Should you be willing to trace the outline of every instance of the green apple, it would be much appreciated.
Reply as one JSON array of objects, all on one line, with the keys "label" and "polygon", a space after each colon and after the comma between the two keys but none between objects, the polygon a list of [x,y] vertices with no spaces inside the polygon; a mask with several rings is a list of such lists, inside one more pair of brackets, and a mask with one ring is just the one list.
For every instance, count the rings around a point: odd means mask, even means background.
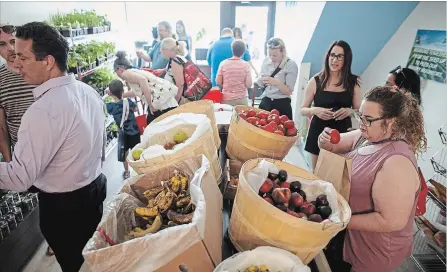
[{"label": "green apple", "polygon": [[134,150],[133,148],[132,155],[132,156],[135,161],[140,159],[141,155],[142,154],[144,150],[141,148],[135,148]]},{"label": "green apple", "polygon": [[174,142],[178,144],[181,143],[185,142],[188,138],[188,135],[183,131],[178,131],[174,136],[173,138]]}]

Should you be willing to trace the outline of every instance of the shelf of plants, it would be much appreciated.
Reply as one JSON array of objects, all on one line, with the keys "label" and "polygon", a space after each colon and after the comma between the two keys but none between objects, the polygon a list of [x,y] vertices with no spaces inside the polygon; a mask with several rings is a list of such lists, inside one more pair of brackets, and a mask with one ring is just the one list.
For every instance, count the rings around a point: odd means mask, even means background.
[{"label": "shelf of plants", "polygon": [[57,28],[61,33],[65,37],[69,38],[73,38],[88,35],[92,35],[100,33],[107,32],[111,30],[111,24],[106,15],[100,15],[93,11],[87,11],[81,10],[80,12],[76,10],[70,13],[58,13],[51,15],[47,22]]}]

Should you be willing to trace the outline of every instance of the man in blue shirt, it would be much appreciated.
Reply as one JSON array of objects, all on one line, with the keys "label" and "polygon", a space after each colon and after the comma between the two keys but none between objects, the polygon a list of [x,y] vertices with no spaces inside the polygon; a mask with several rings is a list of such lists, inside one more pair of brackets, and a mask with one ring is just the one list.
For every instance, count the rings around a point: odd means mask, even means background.
[{"label": "man in blue shirt", "polygon": [[161,53],[161,41],[165,38],[172,37],[172,28],[168,21],[163,21],[158,24],[159,41],[156,42],[149,53],[149,55],[145,55],[145,54],[141,52],[137,52],[137,56],[147,62],[152,62],[151,69],[155,70],[159,69],[163,69],[167,67],[169,60],[163,57]]},{"label": "man in blue shirt", "polygon": [[[208,63],[211,67],[211,81],[213,86],[216,86],[216,77],[220,63],[225,60],[230,58],[233,56],[232,49],[231,45],[234,39],[233,35],[233,31],[229,28],[224,28],[221,32],[221,36],[219,40],[218,40],[212,44],[208,51],[207,59]],[[243,55],[242,59],[246,61],[250,61],[251,59],[248,49]]]}]

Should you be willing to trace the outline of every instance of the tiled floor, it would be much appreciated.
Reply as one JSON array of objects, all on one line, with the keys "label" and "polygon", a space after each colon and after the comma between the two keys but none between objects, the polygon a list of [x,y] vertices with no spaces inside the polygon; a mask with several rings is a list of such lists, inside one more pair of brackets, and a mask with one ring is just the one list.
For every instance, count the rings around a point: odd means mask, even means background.
[{"label": "tiled floor", "polygon": [[[110,155],[107,158],[104,165],[104,173],[107,177],[108,183],[106,203],[111,200],[123,183],[122,173],[123,169],[122,163],[119,163],[116,159],[116,149],[111,151]],[[38,249],[33,257],[24,268],[23,272],[62,272],[55,258],[46,256],[45,253],[47,246],[45,241]],[[296,165],[309,171],[309,165],[308,163],[309,159],[303,150],[303,145],[298,145],[293,147],[284,160],[289,163]],[[407,272],[420,271],[411,260],[407,260],[396,272]]]}]

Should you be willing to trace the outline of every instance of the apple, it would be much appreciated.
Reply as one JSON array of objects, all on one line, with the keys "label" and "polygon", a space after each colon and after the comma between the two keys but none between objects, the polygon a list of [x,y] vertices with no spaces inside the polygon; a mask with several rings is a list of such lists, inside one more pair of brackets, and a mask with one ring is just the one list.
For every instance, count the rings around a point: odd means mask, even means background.
[{"label": "apple", "polygon": [[258,112],[256,116],[261,119],[267,119],[267,118],[269,114],[265,111],[262,111]]},{"label": "apple", "polygon": [[288,120],[283,123],[285,124],[283,124],[286,129],[289,129],[294,128],[295,125],[293,121],[292,120]]},{"label": "apple", "polygon": [[281,125],[278,125],[277,129],[283,131],[283,134],[286,130],[283,124],[279,124]]},{"label": "apple", "polygon": [[289,129],[287,129],[286,134],[288,136],[295,136],[297,135],[297,131],[295,127]]},{"label": "apple", "polygon": [[289,120],[287,116],[285,115],[281,115],[279,118],[281,124],[285,124],[283,123]]},{"label": "apple", "polygon": [[335,129],[331,129],[330,133],[329,133],[331,137],[330,143],[331,142],[333,144],[338,144],[340,141],[340,135],[339,131]]},{"label": "apple", "polygon": [[280,123],[279,116],[272,114],[270,116],[269,114],[268,121],[272,122],[272,121],[276,123],[278,125]]},{"label": "apple", "polygon": [[274,132],[274,129],[271,125],[267,125],[263,127],[264,130],[272,133]]},{"label": "apple", "polygon": [[274,133],[279,135],[284,136],[284,132],[281,130],[275,130]]},{"label": "apple", "polygon": [[280,112],[278,110],[274,109],[272,111],[271,109],[271,114],[277,115],[279,117],[280,116]]},{"label": "apple", "polygon": [[247,114],[248,117],[252,117],[256,116],[256,111],[252,109],[250,109]]}]

